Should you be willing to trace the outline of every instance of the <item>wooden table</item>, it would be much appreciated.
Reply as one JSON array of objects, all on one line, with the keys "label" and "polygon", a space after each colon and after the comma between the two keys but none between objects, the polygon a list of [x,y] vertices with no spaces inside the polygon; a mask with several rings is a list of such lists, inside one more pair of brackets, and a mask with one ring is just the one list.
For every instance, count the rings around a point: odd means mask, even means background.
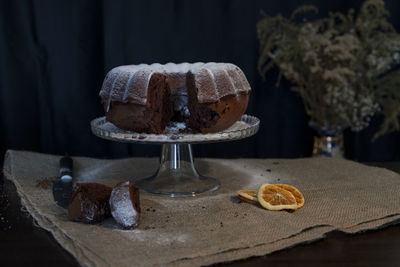
[{"label": "wooden table", "polygon": [[[339,232],[329,233],[325,239],[308,244],[300,245],[264,256],[216,265],[243,266],[272,266],[276,267],[285,266],[376,266],[400,266],[400,224],[381,229],[354,235],[349,235]],[[21,210],[20,199],[13,184],[0,174],[0,266],[80,266],[75,259],[57,243],[50,233],[36,226],[28,213]],[[369,163],[369,165],[384,167],[400,173],[400,163]]]}]

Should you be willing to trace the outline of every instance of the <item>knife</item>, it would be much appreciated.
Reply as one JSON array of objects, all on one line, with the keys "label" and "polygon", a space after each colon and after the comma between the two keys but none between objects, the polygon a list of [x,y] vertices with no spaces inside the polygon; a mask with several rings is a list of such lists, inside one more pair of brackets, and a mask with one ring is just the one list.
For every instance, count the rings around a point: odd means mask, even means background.
[{"label": "knife", "polygon": [[72,158],[68,156],[64,156],[59,160],[60,168],[60,179],[53,182],[52,187],[53,196],[56,203],[60,206],[64,208],[68,208],[71,192],[72,192],[73,180],[72,174],[73,162]]}]

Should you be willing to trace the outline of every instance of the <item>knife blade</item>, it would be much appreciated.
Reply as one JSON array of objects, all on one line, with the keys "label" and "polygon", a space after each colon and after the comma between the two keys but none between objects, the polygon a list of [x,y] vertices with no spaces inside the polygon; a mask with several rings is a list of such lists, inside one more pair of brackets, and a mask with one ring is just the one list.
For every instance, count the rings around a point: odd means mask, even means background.
[{"label": "knife blade", "polygon": [[72,158],[68,156],[65,156],[60,159],[59,163],[60,167],[60,179],[53,182],[52,187],[53,196],[56,203],[60,206],[64,208],[68,208],[70,197],[72,191],[73,181],[72,171],[73,167],[73,162]]}]

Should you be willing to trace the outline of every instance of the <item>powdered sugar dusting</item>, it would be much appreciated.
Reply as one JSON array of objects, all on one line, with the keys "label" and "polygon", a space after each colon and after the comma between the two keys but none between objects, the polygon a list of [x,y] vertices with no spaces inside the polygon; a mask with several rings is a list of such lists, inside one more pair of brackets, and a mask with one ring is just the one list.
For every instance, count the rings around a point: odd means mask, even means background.
[{"label": "powdered sugar dusting", "polygon": [[138,223],[139,218],[139,214],[134,207],[130,198],[129,191],[129,181],[118,184],[113,190],[111,194],[110,201],[111,214],[116,221],[125,228],[129,228],[136,227]]},{"label": "powdered sugar dusting", "polygon": [[[110,122],[106,121],[102,126],[103,129],[107,131],[125,131],[117,127],[113,124]],[[126,132],[128,132],[127,130]]]},{"label": "powdered sugar dusting", "polygon": [[223,131],[229,132],[230,131],[240,131],[240,130],[245,128],[249,126],[248,125],[246,122],[242,121],[237,121],[237,122],[227,129]]},{"label": "powdered sugar dusting", "polygon": [[167,134],[173,134],[178,133],[183,130],[186,129],[186,123],[184,122],[171,122],[166,126],[165,130]]},{"label": "powdered sugar dusting", "polygon": [[177,235],[169,234],[166,233],[164,234],[159,235],[155,241],[157,244],[164,245],[169,245],[173,243],[173,242],[177,242],[182,243],[186,242],[187,239],[188,241],[189,236],[185,234],[179,235]]},{"label": "powdered sugar dusting", "polygon": [[[100,94],[103,102],[107,104],[106,109],[108,110],[111,101],[119,101],[145,105],[147,100],[147,88],[152,75],[155,73],[160,73],[168,76],[168,83],[172,92],[182,87],[186,86],[186,75],[189,71],[194,74],[196,82],[202,79],[205,79],[197,89],[201,95],[212,95],[208,97],[200,97],[199,100],[202,103],[217,101],[219,97],[222,97],[231,92],[247,92],[251,90],[247,80],[244,74],[239,67],[230,63],[203,63],[199,62],[197,63],[182,63],[178,64],[172,63],[168,63],[164,65],[157,63],[149,65],[145,64],[120,66],[113,69],[106,75]],[[230,83],[217,86],[216,79],[230,79]],[[122,73],[129,75],[123,75],[120,80],[116,83]],[[206,78],[203,72],[207,73]],[[131,73],[137,73],[132,76]],[[211,90],[210,86],[214,86]]]},{"label": "powdered sugar dusting", "polygon": [[116,229],[112,231],[115,231],[119,233],[126,239],[133,240],[143,242],[154,242],[160,245],[170,245],[174,243],[184,243],[190,239],[190,235],[183,233],[160,233],[147,230],[145,231],[137,229],[128,231],[124,231]]}]

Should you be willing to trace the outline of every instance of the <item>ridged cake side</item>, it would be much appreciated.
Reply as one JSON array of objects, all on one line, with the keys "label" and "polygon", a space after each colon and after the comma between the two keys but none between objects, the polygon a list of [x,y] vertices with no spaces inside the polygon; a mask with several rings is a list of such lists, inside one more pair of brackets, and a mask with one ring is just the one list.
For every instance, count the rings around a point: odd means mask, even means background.
[{"label": "ridged cake side", "polygon": [[198,92],[197,98],[199,103],[210,103],[215,102],[224,97],[230,95],[237,95],[247,93],[251,90],[251,88],[244,74],[238,66],[228,63],[207,63],[189,70],[194,76],[194,78]]}]

